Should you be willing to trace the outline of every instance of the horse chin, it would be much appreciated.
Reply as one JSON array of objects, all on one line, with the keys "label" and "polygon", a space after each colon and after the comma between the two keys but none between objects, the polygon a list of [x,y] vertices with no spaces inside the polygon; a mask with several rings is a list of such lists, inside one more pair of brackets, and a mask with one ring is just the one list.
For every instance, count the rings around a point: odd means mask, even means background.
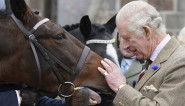
[{"label": "horse chin", "polygon": [[75,92],[74,95],[73,95],[70,97],[65,99],[67,104],[71,106],[89,106],[90,105],[89,100],[89,95],[90,97],[88,89],[86,88],[83,89],[81,89]]},{"label": "horse chin", "polygon": [[99,88],[99,89],[93,87],[85,86],[84,85],[84,89],[81,89],[75,92],[74,95],[69,98],[66,98],[66,103],[71,106],[86,106],[90,105],[89,101],[89,97],[93,95],[90,95],[89,90],[86,88],[88,88],[94,91],[99,95],[101,96],[103,94],[110,94],[112,95],[113,93],[114,92],[109,89],[106,89],[106,91],[102,89]]},{"label": "horse chin", "polygon": [[115,93],[109,88],[102,87],[104,88],[100,87],[101,88],[96,87],[86,86],[84,86],[94,91],[99,94],[103,92],[106,92]]},{"label": "horse chin", "polygon": [[106,83],[99,83],[90,81],[86,82],[84,80],[84,83],[79,86],[81,86],[89,88],[93,90],[102,92],[103,91],[107,91],[112,92],[112,91],[108,86]]}]

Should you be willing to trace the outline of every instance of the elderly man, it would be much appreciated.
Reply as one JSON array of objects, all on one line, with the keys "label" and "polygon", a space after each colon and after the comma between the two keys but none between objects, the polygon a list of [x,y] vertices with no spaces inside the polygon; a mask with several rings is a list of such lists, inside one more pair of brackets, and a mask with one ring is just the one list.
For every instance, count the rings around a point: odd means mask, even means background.
[{"label": "elderly man", "polygon": [[142,69],[144,69],[141,73],[139,81],[134,88],[126,84],[126,78],[122,73],[120,68],[118,68],[115,64],[110,61],[106,59],[102,60],[101,62],[105,69],[105,70],[99,67],[98,70],[104,75],[107,82],[110,88],[117,94],[114,100],[114,105],[135,106],[179,106],[183,106],[185,103],[185,89],[184,91],[185,85],[185,50],[175,38],[170,36],[166,33],[164,24],[162,23],[162,19],[161,17],[154,7],[143,1],[133,1],[123,6],[119,12],[116,18],[116,22],[119,34],[120,34],[121,38],[125,40],[131,51],[136,55],[137,59],[142,60],[147,60],[147,63],[151,63],[147,66]]}]

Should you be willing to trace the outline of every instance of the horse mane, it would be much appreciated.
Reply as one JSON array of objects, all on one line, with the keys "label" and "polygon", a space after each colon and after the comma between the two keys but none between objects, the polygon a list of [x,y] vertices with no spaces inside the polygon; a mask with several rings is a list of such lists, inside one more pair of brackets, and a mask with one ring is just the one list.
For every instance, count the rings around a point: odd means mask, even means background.
[{"label": "horse mane", "polygon": [[9,14],[5,11],[0,10],[0,19],[2,19]]},{"label": "horse mane", "polygon": [[75,29],[79,28],[79,25],[81,24],[77,23],[76,24],[68,25],[63,26],[64,29],[69,32],[70,31],[74,30]]},{"label": "horse mane", "polygon": [[[67,25],[63,26],[64,29],[70,33],[79,40],[83,43],[85,44],[85,38],[87,40],[88,39],[106,39],[104,38],[100,38],[103,36],[97,36],[94,38],[95,37],[92,35],[96,35],[96,33],[103,33],[108,32],[109,34],[113,34],[109,31],[110,30],[106,28],[105,25],[97,24],[91,24],[91,35],[90,33],[86,35],[82,34],[77,34],[77,32],[82,33],[80,30],[80,23],[75,23],[77,24]],[[108,39],[112,39],[113,37],[114,36],[109,36]],[[73,31],[76,30],[79,29],[78,31],[74,33]]]},{"label": "horse mane", "polygon": [[[105,29],[107,28],[103,25],[99,24],[92,24],[93,30],[95,31],[102,32],[109,31]],[[111,33],[110,32],[110,34],[111,34]]]}]

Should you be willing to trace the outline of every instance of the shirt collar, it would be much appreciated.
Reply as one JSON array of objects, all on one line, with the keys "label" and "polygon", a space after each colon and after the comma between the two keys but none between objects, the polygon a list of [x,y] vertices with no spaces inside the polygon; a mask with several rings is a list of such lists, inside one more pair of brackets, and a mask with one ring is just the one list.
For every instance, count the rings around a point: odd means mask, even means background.
[{"label": "shirt collar", "polygon": [[168,42],[171,38],[171,37],[168,33],[167,35],[160,43],[155,49],[152,54],[150,58],[150,60],[154,61],[160,52]]},{"label": "shirt collar", "polygon": [[133,57],[126,59],[128,58],[123,58],[129,66],[131,65],[136,58],[136,56],[133,56]]}]

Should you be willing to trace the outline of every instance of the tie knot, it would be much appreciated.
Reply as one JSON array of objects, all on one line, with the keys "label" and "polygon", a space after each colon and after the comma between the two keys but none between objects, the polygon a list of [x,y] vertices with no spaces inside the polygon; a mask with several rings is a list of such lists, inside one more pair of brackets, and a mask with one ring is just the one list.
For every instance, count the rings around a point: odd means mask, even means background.
[{"label": "tie knot", "polygon": [[121,64],[121,65],[125,66],[126,64],[126,62],[123,58]]},{"label": "tie knot", "polygon": [[147,59],[146,64],[151,64],[153,62],[149,59]]},{"label": "tie knot", "polygon": [[149,58],[145,63],[142,68],[142,71],[144,69],[148,69],[149,66],[152,62]]}]

